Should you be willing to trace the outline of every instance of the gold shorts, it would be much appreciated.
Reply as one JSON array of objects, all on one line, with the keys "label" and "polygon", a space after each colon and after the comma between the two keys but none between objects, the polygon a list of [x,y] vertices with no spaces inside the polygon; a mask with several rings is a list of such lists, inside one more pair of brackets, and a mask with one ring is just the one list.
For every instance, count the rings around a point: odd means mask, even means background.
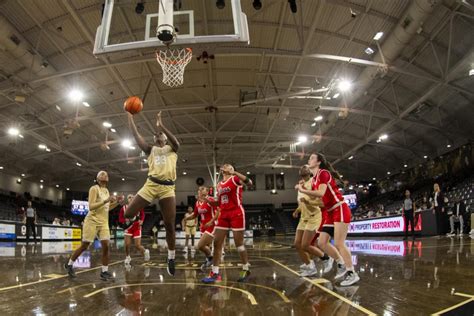
[{"label": "gold shorts", "polygon": [[320,212],[319,212],[307,218],[300,218],[297,228],[297,230],[301,230],[316,231],[320,228],[322,217]]},{"label": "gold shorts", "polygon": [[88,242],[92,243],[94,240],[96,236],[97,236],[99,240],[110,240],[110,232],[108,222],[104,223],[97,223],[94,221],[87,218],[84,221],[82,232],[82,239],[84,242]]},{"label": "gold shorts", "polygon": [[196,226],[185,226],[185,234],[188,235],[195,235],[196,233]]},{"label": "gold shorts", "polygon": [[154,182],[149,179],[148,178],[144,185],[137,194],[144,199],[150,203],[156,199],[160,200],[171,197],[175,197],[175,185],[161,185]]}]

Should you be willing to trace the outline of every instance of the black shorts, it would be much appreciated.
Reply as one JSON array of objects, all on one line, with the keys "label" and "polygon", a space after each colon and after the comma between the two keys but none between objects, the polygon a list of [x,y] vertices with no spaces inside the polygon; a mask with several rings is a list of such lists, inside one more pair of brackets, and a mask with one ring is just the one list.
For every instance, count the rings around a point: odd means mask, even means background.
[{"label": "black shorts", "polygon": [[321,232],[329,234],[333,239],[334,236],[334,227],[332,226],[323,226],[321,230]]}]

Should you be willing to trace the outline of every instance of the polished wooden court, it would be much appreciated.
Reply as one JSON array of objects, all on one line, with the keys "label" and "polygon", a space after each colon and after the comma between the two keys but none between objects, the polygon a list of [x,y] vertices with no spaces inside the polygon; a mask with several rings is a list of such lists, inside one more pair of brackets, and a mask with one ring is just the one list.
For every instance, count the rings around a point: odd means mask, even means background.
[{"label": "polished wooden court", "polygon": [[235,283],[239,269],[236,250],[228,249],[225,260],[224,282],[214,285],[203,285],[199,280],[206,275],[199,268],[203,256],[197,252],[194,259],[181,253],[177,257],[177,274],[174,278],[167,275],[164,263],[165,253],[158,244],[150,242],[152,261],[146,264],[142,258],[134,257],[131,268],[128,272],[123,263],[123,240],[113,244],[110,269],[116,276],[115,281],[104,282],[99,279],[100,250],[92,249],[78,260],[79,266],[77,279],[69,279],[62,267],[71,247],[71,243],[51,243],[25,244],[2,243],[0,291],[0,315],[18,314],[23,315],[58,315],[71,314],[108,315],[136,315],[141,314],[164,315],[372,315],[427,315],[440,312],[455,315],[472,315],[474,296],[474,241],[467,237],[460,238],[433,237],[405,242],[397,238],[349,240],[355,266],[362,279],[356,286],[343,288],[332,282],[335,270],[326,275],[320,274],[313,278],[302,278],[298,276],[299,263],[294,250],[289,247],[292,239],[255,240],[250,251],[252,274],[246,284]]}]

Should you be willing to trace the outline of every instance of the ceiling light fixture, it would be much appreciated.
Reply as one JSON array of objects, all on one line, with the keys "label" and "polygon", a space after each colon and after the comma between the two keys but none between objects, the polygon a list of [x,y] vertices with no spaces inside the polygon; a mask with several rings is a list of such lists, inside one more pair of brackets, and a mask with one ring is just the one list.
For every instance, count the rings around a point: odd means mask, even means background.
[{"label": "ceiling light fixture", "polygon": [[125,181],[125,178],[120,179],[123,181]]},{"label": "ceiling light fixture", "polygon": [[381,39],[383,37],[384,33],[382,32],[377,32],[373,38],[373,39],[377,41]]},{"label": "ceiling light fixture", "polygon": [[49,148],[44,149],[47,151],[45,152],[51,152],[51,149]]},{"label": "ceiling light fixture", "polygon": [[311,125],[311,127],[315,127],[316,126],[316,122],[313,122]]},{"label": "ceiling light fixture", "polygon": [[355,157],[351,155],[349,158],[348,156],[348,160],[351,160]]},{"label": "ceiling light fixture", "polygon": [[8,129],[8,134],[14,136],[18,136],[20,132],[19,131],[17,128],[13,127],[12,127]]},{"label": "ceiling light fixture", "polygon": [[41,178],[40,183],[43,183],[45,181],[42,179]]},{"label": "ceiling light fixture", "polygon": [[43,150],[47,148],[47,146],[43,144],[39,144],[38,147],[39,149],[43,149]]},{"label": "ceiling light fixture", "polygon": [[322,121],[323,120],[323,116],[322,115],[318,115],[318,116],[314,118],[314,121],[319,122],[317,121]]},{"label": "ceiling light fixture", "polygon": [[82,165],[81,163],[77,162],[76,161],[76,165],[79,167],[83,166]]},{"label": "ceiling light fixture", "polygon": [[56,188],[59,188],[59,186],[60,185],[56,184]]},{"label": "ceiling light fixture", "polygon": [[298,137],[298,141],[299,143],[303,143],[307,142],[308,139],[307,136],[303,135],[301,135]]},{"label": "ceiling light fixture", "polygon": [[182,174],[184,175],[187,175],[187,172],[185,171],[184,170]]},{"label": "ceiling light fixture", "polygon": [[346,80],[340,80],[338,87],[341,92],[346,92],[350,90],[352,86],[352,83],[350,81]]},{"label": "ceiling light fixture", "polygon": [[130,148],[132,145],[131,141],[127,139],[126,139],[122,141],[122,146],[126,148]]},{"label": "ceiling light fixture", "polygon": [[80,90],[74,89],[70,91],[68,96],[71,101],[75,102],[79,102],[83,100],[84,95]]},{"label": "ceiling light fixture", "polygon": [[250,172],[248,171],[245,173],[248,175],[250,175]]},{"label": "ceiling light fixture", "polygon": [[449,144],[447,144],[447,148],[451,148],[451,145]]},{"label": "ceiling light fixture", "polygon": [[111,128],[112,126],[113,125],[109,122],[105,121],[103,122],[103,126],[107,128]]},{"label": "ceiling light fixture", "polygon": [[335,93],[332,98],[335,99],[337,99],[340,95],[339,91],[338,93]]},{"label": "ceiling light fixture", "polygon": [[85,101],[81,103],[86,107],[90,107],[90,104],[88,102]]},{"label": "ceiling light fixture", "polygon": [[145,8],[144,7],[144,3],[142,2],[138,2],[135,8],[136,15],[137,14],[142,14]]},{"label": "ceiling light fixture", "polygon": [[371,55],[375,52],[372,48],[368,47],[363,51],[368,55]]},{"label": "ceiling light fixture", "polygon": [[253,6],[255,10],[259,10],[263,7],[262,6],[261,0],[254,0],[253,2]]},{"label": "ceiling light fixture", "polygon": [[40,188],[41,189],[43,189],[43,185],[41,183]]},{"label": "ceiling light fixture", "polygon": [[25,137],[21,134],[18,134],[18,138],[19,137],[23,139]]},{"label": "ceiling light fixture", "polygon": [[280,171],[280,175],[284,175],[284,174],[283,170],[281,173]]},{"label": "ceiling light fixture", "polygon": [[116,129],[112,128],[109,130],[114,133],[116,133]]},{"label": "ceiling light fixture", "polygon": [[429,157],[426,155],[424,155],[423,158],[426,159]]},{"label": "ceiling light fixture", "polygon": [[20,175],[23,177],[25,177],[25,174],[23,173]]},{"label": "ceiling light fixture", "polygon": [[217,0],[216,3],[216,7],[219,9],[224,9],[225,7],[225,1],[223,0]]}]

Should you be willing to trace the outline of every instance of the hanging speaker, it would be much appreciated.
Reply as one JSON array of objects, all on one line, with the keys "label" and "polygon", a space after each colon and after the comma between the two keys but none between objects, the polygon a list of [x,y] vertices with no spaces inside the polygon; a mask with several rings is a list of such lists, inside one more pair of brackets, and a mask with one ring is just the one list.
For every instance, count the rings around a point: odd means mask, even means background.
[{"label": "hanging speaker", "polygon": [[196,179],[196,183],[198,186],[202,186],[204,183],[205,182],[203,178],[201,177],[200,177]]}]

